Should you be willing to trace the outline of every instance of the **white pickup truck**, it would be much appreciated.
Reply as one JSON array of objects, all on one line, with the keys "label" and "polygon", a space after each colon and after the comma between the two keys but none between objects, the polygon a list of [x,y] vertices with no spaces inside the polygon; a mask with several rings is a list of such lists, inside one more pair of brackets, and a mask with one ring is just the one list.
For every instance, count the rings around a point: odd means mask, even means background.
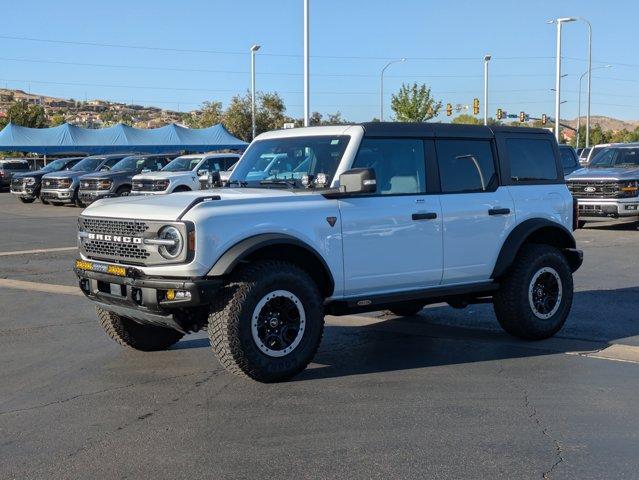
[{"label": "white pickup truck", "polygon": [[197,154],[180,156],[174,159],[158,172],[144,172],[133,177],[131,195],[154,195],[197,190],[210,188],[220,181],[220,172],[226,171],[239,160],[240,154],[224,153],[218,154]]},{"label": "white pickup truck", "polygon": [[166,349],[190,332],[207,329],[213,351],[228,370],[266,383],[286,379],[302,371],[313,358],[323,336],[324,316],[388,309],[399,315],[414,315],[429,303],[446,302],[458,309],[473,303],[493,302],[497,320],[507,332],[524,339],[550,338],[564,325],[574,299],[572,274],[583,262],[572,233],[577,221],[576,205],[565,184],[557,143],[546,129],[381,122],[347,126],[303,128],[265,133],[255,139],[231,174],[227,188],[159,197],[117,198],[98,201],[81,213],[78,238],[81,257],[74,266],[82,292],[96,304],[99,320],[109,336],[122,345],[144,351]]}]

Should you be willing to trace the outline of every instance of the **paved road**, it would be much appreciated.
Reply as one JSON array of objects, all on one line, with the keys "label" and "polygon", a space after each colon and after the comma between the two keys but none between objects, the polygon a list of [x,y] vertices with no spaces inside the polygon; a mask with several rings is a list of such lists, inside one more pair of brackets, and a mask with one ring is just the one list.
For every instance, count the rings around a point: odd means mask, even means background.
[{"label": "paved road", "polygon": [[260,385],[225,374],[213,356],[204,335],[189,336],[170,351],[148,354],[125,351],[106,338],[97,324],[91,305],[76,293],[70,268],[74,251],[6,256],[6,252],[54,247],[73,247],[77,209],[20,204],[6,193],[0,198],[0,478],[323,478],[488,478],[497,479],[562,478],[569,479],[636,478],[639,470],[639,318],[638,231],[628,227],[595,227],[578,231],[577,238],[587,257],[576,277],[577,296],[569,322],[556,338],[537,343],[518,342],[499,331],[490,306],[473,306],[461,311],[436,305],[409,319],[379,314],[328,319],[325,339],[313,365],[293,381],[275,385]]}]

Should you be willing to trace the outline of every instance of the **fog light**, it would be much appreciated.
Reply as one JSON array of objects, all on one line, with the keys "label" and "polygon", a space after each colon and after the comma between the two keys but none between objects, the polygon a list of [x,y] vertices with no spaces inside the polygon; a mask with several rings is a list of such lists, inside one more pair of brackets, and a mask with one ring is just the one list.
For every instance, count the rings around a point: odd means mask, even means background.
[{"label": "fog light", "polygon": [[168,289],[170,290],[167,290],[165,295],[165,299],[169,301],[175,300],[186,299],[191,298],[191,293],[187,291]]}]

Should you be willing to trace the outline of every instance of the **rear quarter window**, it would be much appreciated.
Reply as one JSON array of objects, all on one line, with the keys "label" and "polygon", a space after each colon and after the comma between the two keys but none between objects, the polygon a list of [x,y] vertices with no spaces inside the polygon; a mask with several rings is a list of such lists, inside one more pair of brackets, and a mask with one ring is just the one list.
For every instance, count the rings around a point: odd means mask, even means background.
[{"label": "rear quarter window", "polygon": [[540,181],[551,181],[558,180],[558,173],[553,146],[550,140],[540,139],[508,138],[506,142],[507,153],[510,166],[510,178],[513,184]]}]

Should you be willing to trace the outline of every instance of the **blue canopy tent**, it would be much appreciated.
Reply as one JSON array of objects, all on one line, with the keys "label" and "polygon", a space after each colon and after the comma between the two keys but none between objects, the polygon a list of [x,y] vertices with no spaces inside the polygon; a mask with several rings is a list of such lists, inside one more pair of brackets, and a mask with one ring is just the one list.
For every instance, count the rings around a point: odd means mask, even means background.
[{"label": "blue canopy tent", "polygon": [[153,129],[140,129],[120,124],[101,129],[88,129],[71,125],[66,123],[55,127],[42,129],[23,127],[9,123],[0,133],[0,151],[15,151],[54,155],[65,154],[99,154],[135,152],[144,153],[175,153],[180,151],[201,152],[219,150],[244,150],[248,144],[230,134],[221,124],[201,129],[192,129],[173,124]]}]

